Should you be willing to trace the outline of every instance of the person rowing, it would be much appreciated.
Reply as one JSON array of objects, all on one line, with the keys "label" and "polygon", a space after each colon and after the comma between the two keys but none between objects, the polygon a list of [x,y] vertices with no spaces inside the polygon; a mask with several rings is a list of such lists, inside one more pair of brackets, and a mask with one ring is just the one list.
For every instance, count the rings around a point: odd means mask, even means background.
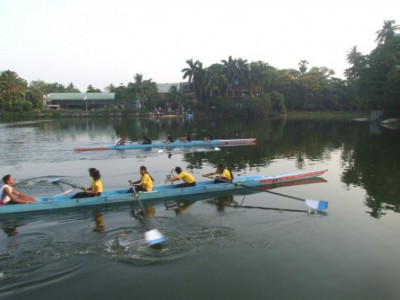
[{"label": "person rowing", "polygon": [[170,135],[172,134],[168,134],[166,140],[165,139],[164,143],[169,144],[170,143],[174,143],[174,140],[172,136]]},{"label": "person rowing", "polygon": [[231,182],[232,181],[234,177],[231,171],[228,169],[222,164],[218,164],[216,169],[215,172],[204,174],[203,173],[203,177],[207,177],[216,175],[214,181],[214,183],[222,183],[227,181]]},{"label": "person rowing", "polygon": [[93,197],[100,196],[103,191],[103,184],[102,184],[100,171],[95,168],[89,168],[89,174],[91,178],[91,183],[89,188],[83,187],[82,186],[83,191],[77,193],[70,198],[72,199]]},{"label": "person rowing", "polygon": [[179,188],[195,186],[196,185],[196,181],[195,177],[191,174],[185,171],[181,171],[183,170],[179,167],[177,167],[176,166],[175,171],[178,175],[170,178],[168,178],[163,182],[165,183],[172,182],[180,180],[184,181],[183,183],[175,185],[175,188]]},{"label": "person rowing", "polygon": [[129,180],[129,185],[130,183],[131,187],[128,191],[128,193],[131,193],[141,191],[148,192],[152,191],[154,179],[151,176],[147,171],[147,169],[144,165],[140,167],[140,172],[141,176],[139,180],[135,181]]},{"label": "person rowing", "polygon": [[123,134],[115,143],[116,147],[117,146],[125,145],[126,141],[126,138]]},{"label": "person rowing", "polygon": [[17,204],[32,203],[36,202],[35,198],[31,196],[26,195],[21,192],[20,192],[13,188],[14,183],[15,185],[15,180],[9,173],[2,178],[4,184],[0,190],[0,205],[13,204]]},{"label": "person rowing", "polygon": [[213,141],[214,138],[212,133],[209,131],[207,131],[209,132],[205,135],[204,140],[208,142],[209,141]]},{"label": "person rowing", "polygon": [[178,139],[182,142],[191,142],[192,140],[191,136],[187,131],[184,136]]},{"label": "person rowing", "polygon": [[152,143],[151,139],[144,135],[143,134],[142,143],[143,144],[152,144]]}]

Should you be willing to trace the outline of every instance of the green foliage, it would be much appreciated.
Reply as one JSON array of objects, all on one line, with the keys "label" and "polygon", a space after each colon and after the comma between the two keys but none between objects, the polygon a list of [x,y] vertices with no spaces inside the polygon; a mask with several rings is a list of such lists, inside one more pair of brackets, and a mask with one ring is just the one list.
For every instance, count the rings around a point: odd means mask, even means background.
[{"label": "green foliage", "polygon": [[399,26],[395,24],[394,20],[385,21],[382,29],[378,31],[376,40],[377,44],[376,48],[372,50],[369,55],[364,55],[357,51],[355,46],[348,55],[347,60],[351,66],[345,72],[349,85],[352,90],[354,99],[360,99],[360,105],[366,109],[374,109],[381,108],[396,116],[400,113],[400,89],[399,85],[400,81],[400,36],[398,32]]}]

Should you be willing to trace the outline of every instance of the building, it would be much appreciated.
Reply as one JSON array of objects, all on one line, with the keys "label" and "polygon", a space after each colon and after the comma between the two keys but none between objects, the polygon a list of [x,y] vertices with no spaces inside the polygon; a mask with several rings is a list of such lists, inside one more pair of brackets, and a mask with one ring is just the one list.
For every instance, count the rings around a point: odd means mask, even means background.
[{"label": "building", "polygon": [[115,105],[115,93],[52,93],[48,94],[45,100],[45,107],[49,109],[60,109],[58,108],[67,109],[83,109],[88,110],[109,107]]}]

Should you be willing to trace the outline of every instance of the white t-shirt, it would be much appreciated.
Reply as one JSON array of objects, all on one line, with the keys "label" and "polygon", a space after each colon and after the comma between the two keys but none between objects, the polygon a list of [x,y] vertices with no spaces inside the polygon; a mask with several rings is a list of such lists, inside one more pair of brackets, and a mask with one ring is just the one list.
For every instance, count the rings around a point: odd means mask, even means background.
[{"label": "white t-shirt", "polygon": [[0,189],[0,203],[4,204],[8,204],[6,203],[10,202],[11,198],[6,194],[5,194],[4,190],[5,188],[9,188],[9,189],[12,194],[12,187],[6,184]]}]

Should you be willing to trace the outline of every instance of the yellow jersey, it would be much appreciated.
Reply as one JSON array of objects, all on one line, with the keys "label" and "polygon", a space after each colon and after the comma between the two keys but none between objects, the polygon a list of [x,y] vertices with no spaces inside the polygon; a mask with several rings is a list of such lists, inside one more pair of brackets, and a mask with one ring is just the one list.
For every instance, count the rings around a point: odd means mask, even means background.
[{"label": "yellow jersey", "polygon": [[196,181],[194,177],[194,176],[187,172],[183,171],[181,173],[177,175],[177,177],[187,183],[192,183]]},{"label": "yellow jersey", "polygon": [[100,179],[96,180],[95,181],[92,177],[91,184],[91,190],[93,191],[97,191],[98,193],[102,193],[103,191],[103,185],[101,180]]},{"label": "yellow jersey", "polygon": [[232,179],[232,177],[230,171],[228,169],[224,169],[222,173],[220,175],[223,179],[231,181]]},{"label": "yellow jersey", "polygon": [[152,191],[153,183],[153,182],[150,176],[146,173],[141,176],[141,186],[148,192]]}]

